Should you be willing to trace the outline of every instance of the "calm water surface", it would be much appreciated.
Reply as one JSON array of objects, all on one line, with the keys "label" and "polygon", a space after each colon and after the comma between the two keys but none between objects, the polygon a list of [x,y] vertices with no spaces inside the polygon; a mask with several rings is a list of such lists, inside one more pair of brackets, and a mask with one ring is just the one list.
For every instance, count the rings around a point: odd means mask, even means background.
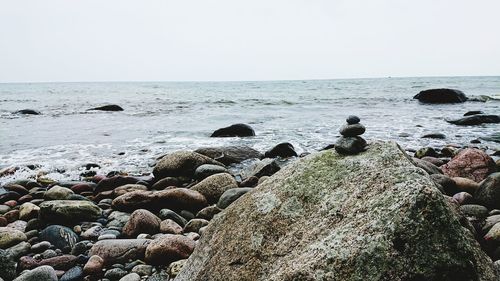
[{"label": "calm water surface", "polygon": [[[500,98],[500,77],[444,77],[439,78],[406,78],[249,82],[169,82],[0,84],[0,168],[15,165],[38,164],[42,167],[35,172],[23,167],[13,176],[0,178],[1,182],[32,175],[40,171],[47,172],[53,179],[77,179],[83,164],[92,162],[102,165],[102,172],[120,170],[138,173],[149,172],[156,157],[170,151],[210,146],[246,144],[264,152],[279,142],[291,142],[299,152],[316,150],[334,142],[347,115],[357,114],[367,128],[366,139],[393,139],[408,149],[429,145],[441,146],[448,143],[467,144],[473,139],[500,131],[500,124],[461,127],[446,123],[445,118],[458,118],[470,110],[480,110],[492,114],[500,114],[500,101],[475,102],[447,105],[424,105],[411,98],[422,89],[441,87],[461,89],[469,96],[484,95]],[[234,123],[248,123],[255,129],[257,136],[252,138],[208,138],[212,131]],[[124,108],[124,112],[94,112],[85,109],[109,103],[118,104]],[[43,115],[33,116],[11,114],[25,107],[39,110]],[[447,140],[421,139],[422,134],[440,132],[447,135]],[[484,147],[499,148],[500,144],[483,142]],[[54,171],[66,170],[61,174]]]}]

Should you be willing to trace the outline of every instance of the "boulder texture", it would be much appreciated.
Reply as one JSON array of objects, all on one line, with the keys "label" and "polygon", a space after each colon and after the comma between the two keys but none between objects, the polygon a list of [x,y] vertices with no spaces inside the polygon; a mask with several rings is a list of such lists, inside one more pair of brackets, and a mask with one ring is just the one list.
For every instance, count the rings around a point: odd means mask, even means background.
[{"label": "boulder texture", "polygon": [[425,90],[420,92],[413,98],[418,100],[423,103],[461,103],[467,101],[467,98],[463,92],[458,90],[452,89],[431,89]]},{"label": "boulder texture", "polygon": [[214,280],[496,280],[492,262],[482,250],[470,231],[460,225],[459,217],[425,172],[413,164],[397,144],[377,142],[369,145],[366,151],[354,156],[342,156],[331,150],[313,154],[288,166],[240,198],[212,220],[205,230],[195,250],[175,280],[179,281]]}]

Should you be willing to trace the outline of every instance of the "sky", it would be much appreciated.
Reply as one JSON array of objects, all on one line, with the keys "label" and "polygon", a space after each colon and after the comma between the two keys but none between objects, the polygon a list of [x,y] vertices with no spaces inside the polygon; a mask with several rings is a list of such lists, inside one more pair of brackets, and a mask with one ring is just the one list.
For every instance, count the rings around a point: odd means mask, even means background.
[{"label": "sky", "polygon": [[500,75],[500,0],[494,0],[284,0],[202,0],[198,1],[140,0],[0,0],[0,82],[124,81],[218,81],[241,80],[276,80],[427,76],[463,76]]}]

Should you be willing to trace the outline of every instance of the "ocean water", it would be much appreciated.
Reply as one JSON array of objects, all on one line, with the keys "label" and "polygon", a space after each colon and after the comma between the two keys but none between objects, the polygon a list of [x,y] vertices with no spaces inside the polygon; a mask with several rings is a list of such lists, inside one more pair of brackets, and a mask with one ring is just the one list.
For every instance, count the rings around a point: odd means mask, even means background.
[{"label": "ocean water", "polygon": [[[183,149],[194,149],[205,146],[246,145],[264,151],[281,142],[291,142],[298,152],[311,152],[334,142],[339,135],[338,130],[348,115],[356,114],[367,128],[365,139],[395,140],[409,150],[429,145],[440,146],[451,143],[465,145],[474,139],[500,131],[500,124],[488,124],[477,126],[457,126],[445,122],[445,118],[459,118],[469,110],[480,110],[492,114],[500,114],[500,100],[441,105],[424,105],[411,98],[423,89],[443,87],[460,89],[469,96],[484,95],[500,98],[500,77],[437,77],[432,78],[409,78],[244,82],[137,82],[0,84],[0,167],[19,166],[17,174],[0,178],[0,183],[19,178],[32,177],[43,174],[56,180],[77,179],[85,163],[96,163],[101,165],[100,173],[119,170],[137,174],[150,172],[157,157],[168,152]],[[209,138],[213,130],[235,123],[247,123],[253,127],[258,136],[250,138]],[[125,109],[121,112],[86,111],[90,108],[110,103],[121,105]],[[421,139],[422,134],[440,132],[448,137],[444,140]],[[26,108],[39,110],[42,114],[37,116],[12,114],[15,111]],[[499,144],[483,141],[481,145],[498,150]],[[38,165],[36,170],[27,169],[25,165]]]}]

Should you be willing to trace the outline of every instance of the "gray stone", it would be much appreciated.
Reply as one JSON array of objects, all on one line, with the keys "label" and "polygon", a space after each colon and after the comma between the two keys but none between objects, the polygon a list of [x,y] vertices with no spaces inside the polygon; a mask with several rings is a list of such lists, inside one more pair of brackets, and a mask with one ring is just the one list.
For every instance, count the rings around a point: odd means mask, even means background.
[{"label": "gray stone", "polygon": [[459,217],[448,200],[442,195],[428,175],[413,165],[404,151],[395,143],[376,142],[369,145],[367,151],[353,156],[342,156],[331,150],[313,154],[291,164],[257,187],[254,191],[227,208],[212,220],[176,280],[347,280],[496,280],[491,260],[481,248],[471,233],[460,224]]},{"label": "gray stone", "polygon": [[0,278],[2,278],[6,280],[11,280],[15,278],[16,274],[16,262],[12,259],[10,257],[8,252],[4,250],[0,249]]},{"label": "gray stone", "polygon": [[474,196],[478,203],[487,207],[492,208],[500,208],[500,172],[497,172],[490,175],[483,181],[481,183],[478,190],[475,192]]},{"label": "gray stone", "polygon": [[210,176],[221,173],[229,173],[229,172],[226,168],[219,165],[207,164],[205,164],[200,166],[195,170],[194,177],[199,180],[202,180]]},{"label": "gray stone", "polygon": [[123,270],[125,269],[117,268],[112,268],[114,269],[110,269],[105,272],[104,277],[109,279],[112,280],[118,280],[122,278],[127,275],[127,271]]},{"label": "gray stone", "polygon": [[73,247],[79,240],[79,238],[77,234],[73,232],[70,228],[59,225],[51,225],[41,231],[40,235],[40,239],[49,242],[57,248],[61,250],[66,253],[70,252]]},{"label": "gray stone", "polygon": [[40,218],[45,221],[48,222],[60,223],[64,224],[69,223],[73,223],[85,221],[94,221],[98,219],[101,215],[102,211],[99,207],[92,202],[88,201],[62,200],[54,200],[52,201],[46,201],[40,204]]},{"label": "gray stone", "polygon": [[346,124],[341,127],[339,131],[341,135],[342,135],[345,137],[353,137],[358,136],[364,134],[364,133],[366,129],[363,125],[358,123],[359,124]]},{"label": "gray stone", "polygon": [[83,271],[82,267],[78,266],[76,266],[71,268],[67,271],[64,274],[60,279],[59,281],[78,281],[83,279]]},{"label": "gray stone", "polygon": [[228,206],[240,197],[250,191],[254,189],[252,188],[234,188],[226,191],[220,198],[217,204],[217,207],[223,209],[227,208]]},{"label": "gray stone", "polygon": [[352,155],[352,154],[356,154],[365,150],[366,142],[364,139],[358,136],[354,136],[356,137],[340,137],[336,142],[334,147],[337,152],[341,154]]},{"label": "gray stone", "polygon": [[194,151],[201,154],[202,154],[220,162],[226,165],[234,163],[239,163],[245,160],[252,159],[260,159],[264,156],[260,152],[250,147],[246,146],[227,146],[225,147],[211,147],[201,148]]},{"label": "gray stone", "polygon": [[135,273],[130,273],[122,277],[119,281],[139,281],[141,280],[141,276],[140,278],[139,274]]},{"label": "gray stone", "polygon": [[27,239],[26,235],[22,232],[13,228],[9,227],[0,227],[0,249],[5,249],[12,246],[16,244],[27,240]]},{"label": "gray stone", "polygon": [[216,165],[225,166],[223,164],[208,157],[198,153],[189,151],[178,151],[166,155],[158,161],[153,170],[154,177],[160,179],[167,177],[176,177],[181,176],[192,177],[196,169],[200,166],[204,164],[212,164]]},{"label": "gray stone", "polygon": [[217,202],[222,194],[227,190],[238,186],[236,181],[233,176],[227,173],[218,173],[220,174],[211,175],[192,187],[191,189],[200,192],[207,200],[208,204],[213,204]]},{"label": "gray stone", "polygon": [[40,266],[34,269],[28,271],[24,273],[15,279],[13,280],[16,281],[58,281],[58,279],[55,270],[50,266],[44,265],[46,266]]}]

